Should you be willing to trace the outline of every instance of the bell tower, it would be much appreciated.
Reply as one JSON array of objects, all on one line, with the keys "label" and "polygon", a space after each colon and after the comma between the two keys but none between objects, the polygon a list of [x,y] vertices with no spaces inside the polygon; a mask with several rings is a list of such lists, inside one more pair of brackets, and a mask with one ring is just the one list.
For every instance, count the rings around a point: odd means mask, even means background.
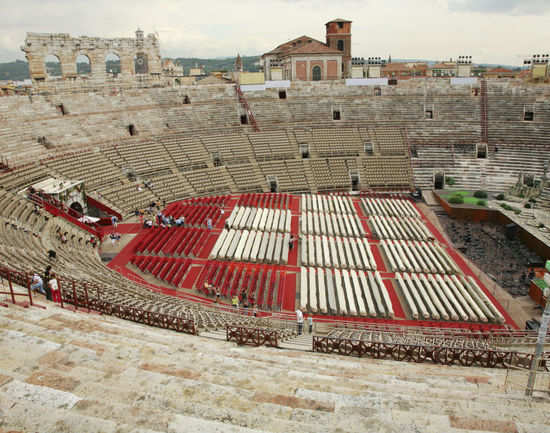
[{"label": "bell tower", "polygon": [[341,19],[335,19],[326,23],[326,44],[330,47],[343,52],[343,62],[342,64],[343,72],[342,76],[346,78],[351,76],[351,27],[352,21]]}]

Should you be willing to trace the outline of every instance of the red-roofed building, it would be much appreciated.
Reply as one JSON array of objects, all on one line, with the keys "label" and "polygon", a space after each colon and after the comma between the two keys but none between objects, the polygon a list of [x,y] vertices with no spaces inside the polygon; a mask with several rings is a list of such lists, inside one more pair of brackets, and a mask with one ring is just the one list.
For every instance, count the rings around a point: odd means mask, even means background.
[{"label": "red-roofed building", "polygon": [[503,68],[493,68],[495,69],[488,70],[484,75],[485,78],[516,78],[520,71],[514,71],[509,69]]},{"label": "red-roofed building", "polygon": [[308,81],[333,80],[348,76],[351,69],[351,21],[339,19],[326,23],[327,39],[327,44],[305,35],[282,44],[269,52],[262,55],[263,68],[266,80],[299,80]]}]

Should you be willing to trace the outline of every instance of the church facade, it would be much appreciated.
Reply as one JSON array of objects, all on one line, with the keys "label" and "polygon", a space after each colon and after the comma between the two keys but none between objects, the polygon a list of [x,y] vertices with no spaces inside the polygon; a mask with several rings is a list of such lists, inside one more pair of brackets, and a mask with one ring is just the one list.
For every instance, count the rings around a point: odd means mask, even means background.
[{"label": "church facade", "polygon": [[341,19],[337,19],[326,23],[326,43],[305,35],[282,44],[269,52],[262,55],[262,60],[265,79],[269,81],[286,80],[316,81],[325,80],[336,80],[348,77],[351,70],[351,21]]}]

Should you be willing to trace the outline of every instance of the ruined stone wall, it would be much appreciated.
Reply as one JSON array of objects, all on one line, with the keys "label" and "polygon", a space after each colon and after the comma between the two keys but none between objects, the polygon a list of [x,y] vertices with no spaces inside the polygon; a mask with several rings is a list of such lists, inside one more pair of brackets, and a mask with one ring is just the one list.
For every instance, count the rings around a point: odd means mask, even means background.
[{"label": "ruined stone wall", "polygon": [[[135,38],[119,38],[109,39],[83,36],[79,37],[72,37],[68,34],[62,33],[28,33],[24,44],[21,48],[26,55],[29,65],[30,74],[34,87],[38,90],[59,89],[60,87],[99,86],[104,85],[146,87],[157,84],[161,85],[161,74],[162,70],[159,41],[155,35],[151,34],[144,37],[143,31],[137,30]],[[48,75],[45,62],[49,55],[57,56],[61,65],[61,77],[53,77]],[[120,60],[120,73],[115,75],[106,71],[106,60],[109,54],[115,54]],[[91,70],[89,74],[77,75],[77,59],[80,54],[88,57]]]}]

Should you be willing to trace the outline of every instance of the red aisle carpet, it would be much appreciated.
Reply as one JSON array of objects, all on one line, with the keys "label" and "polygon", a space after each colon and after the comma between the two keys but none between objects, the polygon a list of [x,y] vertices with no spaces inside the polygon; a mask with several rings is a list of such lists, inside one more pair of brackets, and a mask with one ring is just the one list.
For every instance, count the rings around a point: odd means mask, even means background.
[{"label": "red aisle carpet", "polygon": [[386,287],[391,300],[393,309],[395,314],[395,317],[401,319],[405,319],[406,317],[397,295],[391,281],[387,279],[383,280],[383,282]]},{"label": "red aisle carpet", "polygon": [[385,265],[377,244],[371,243],[369,243],[372,252],[377,266],[377,270],[380,272],[387,272]]},{"label": "red aisle carpet", "polygon": [[293,273],[286,273],[285,289],[283,294],[282,305],[282,309],[285,310],[294,311],[295,306],[296,290],[296,282],[297,274]]}]

